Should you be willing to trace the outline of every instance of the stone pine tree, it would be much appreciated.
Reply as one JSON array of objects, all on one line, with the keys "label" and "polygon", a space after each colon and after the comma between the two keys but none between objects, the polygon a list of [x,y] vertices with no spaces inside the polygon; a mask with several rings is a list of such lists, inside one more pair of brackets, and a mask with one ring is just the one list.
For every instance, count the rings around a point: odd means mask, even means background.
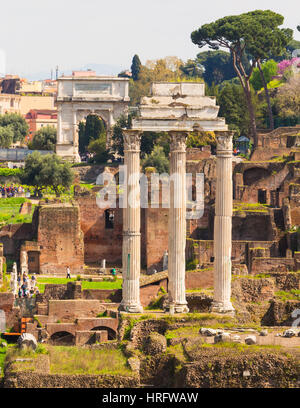
[{"label": "stone pine tree", "polygon": [[[257,135],[254,104],[253,103],[250,84],[250,80],[252,73],[258,62],[267,59],[270,54],[280,54],[291,40],[293,31],[289,29],[278,28],[283,23],[284,17],[270,10],[257,10],[239,15],[225,17],[209,24],[205,24],[191,34],[192,42],[196,44],[201,48],[208,45],[212,49],[217,50],[221,48],[225,48],[231,52],[234,69],[241,83],[246,99],[250,117],[250,132],[256,147],[257,145]],[[251,55],[250,69],[247,72],[243,62],[243,58],[246,53]]]},{"label": "stone pine tree", "polygon": [[132,60],[131,70],[132,74],[132,79],[135,81],[139,79],[139,75],[141,68],[142,65],[139,56],[136,54],[135,54]]}]

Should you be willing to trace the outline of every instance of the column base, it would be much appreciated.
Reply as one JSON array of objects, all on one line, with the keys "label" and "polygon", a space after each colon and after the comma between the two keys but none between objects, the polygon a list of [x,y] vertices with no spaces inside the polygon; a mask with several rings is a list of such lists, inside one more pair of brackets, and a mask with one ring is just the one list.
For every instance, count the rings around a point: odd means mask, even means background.
[{"label": "column base", "polygon": [[214,313],[229,314],[235,315],[235,310],[231,303],[231,302],[226,303],[222,302],[213,301],[210,311]]},{"label": "column base", "polygon": [[[174,303],[171,305],[175,308],[171,307],[171,311],[173,308],[174,312],[175,313],[187,313],[189,312],[189,308],[188,308],[187,304],[184,304]],[[164,310],[166,312],[170,312],[170,305],[169,303],[165,305]]]},{"label": "column base", "polygon": [[126,305],[121,303],[119,306],[118,310],[121,311],[123,311],[129,313],[143,313],[143,307],[140,305]]}]

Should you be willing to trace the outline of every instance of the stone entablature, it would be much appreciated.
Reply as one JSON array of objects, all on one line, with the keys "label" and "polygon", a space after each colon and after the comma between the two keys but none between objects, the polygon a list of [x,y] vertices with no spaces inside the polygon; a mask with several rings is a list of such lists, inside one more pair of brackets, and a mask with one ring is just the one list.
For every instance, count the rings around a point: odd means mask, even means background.
[{"label": "stone entablature", "polygon": [[225,119],[218,117],[219,107],[217,106],[215,97],[205,96],[204,84],[198,83],[153,83],[151,89],[151,96],[142,98],[140,108],[140,117],[133,121],[132,127],[136,129],[140,128],[144,131],[170,131],[174,130],[191,131],[196,128],[205,131],[213,131],[217,130],[224,131],[228,130]]}]

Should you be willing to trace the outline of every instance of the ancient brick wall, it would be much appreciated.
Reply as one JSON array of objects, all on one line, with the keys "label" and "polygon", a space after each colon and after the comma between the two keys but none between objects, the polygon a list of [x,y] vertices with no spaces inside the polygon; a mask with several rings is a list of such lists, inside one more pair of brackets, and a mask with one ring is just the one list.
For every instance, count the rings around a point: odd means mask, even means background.
[{"label": "ancient brick wall", "polygon": [[251,274],[258,274],[272,272],[286,272],[295,270],[295,262],[293,258],[268,258],[263,257],[259,258],[255,258],[252,260],[251,269]]},{"label": "ancient brick wall", "polygon": [[29,223],[25,223],[23,224],[10,224],[5,226],[1,228],[0,233],[0,242],[3,243],[4,253],[5,256],[12,256],[17,260],[19,256],[19,251],[22,244],[25,240],[31,240],[35,237],[35,233],[33,224]]},{"label": "ancient brick wall", "polygon": [[98,300],[91,300],[73,299],[71,300],[50,300],[48,310],[49,308],[49,315],[53,321],[59,320],[67,322],[73,322],[77,318],[83,317],[85,318],[90,317],[94,317],[105,310]]},{"label": "ancient brick wall", "polygon": [[213,287],[214,277],[214,273],[213,269],[209,269],[211,270],[193,271],[188,271],[186,272],[185,281],[186,288],[187,290],[192,289],[209,288]]},{"label": "ancient brick wall", "polygon": [[14,307],[14,297],[13,293],[9,292],[4,292],[0,293],[0,310],[2,310],[5,314],[6,324],[6,328],[7,330],[12,328],[14,332],[19,332],[19,320],[21,316],[20,312],[20,308],[16,307]]},{"label": "ancient brick wall", "polygon": [[69,266],[72,274],[83,273],[84,258],[83,235],[80,226],[80,221],[79,208],[75,206],[63,204],[56,205],[42,206],[38,209],[39,218],[38,229],[38,243],[41,247],[40,262],[40,271],[45,274],[66,274],[66,267]]},{"label": "ancient brick wall", "polygon": [[86,263],[95,263],[105,259],[110,263],[116,265],[121,265],[122,261],[122,217],[122,209],[115,209],[114,214],[113,228],[106,228],[106,217],[105,213],[106,209],[98,207],[95,194],[91,194],[77,197],[80,210],[81,229],[82,229],[84,236],[84,258]]},{"label": "ancient brick wall", "polygon": [[169,210],[164,208],[148,208],[145,212],[145,236],[146,258],[146,262],[147,270],[151,270],[155,269],[158,271],[162,271],[163,261],[163,256],[165,251],[168,250],[168,214]]}]

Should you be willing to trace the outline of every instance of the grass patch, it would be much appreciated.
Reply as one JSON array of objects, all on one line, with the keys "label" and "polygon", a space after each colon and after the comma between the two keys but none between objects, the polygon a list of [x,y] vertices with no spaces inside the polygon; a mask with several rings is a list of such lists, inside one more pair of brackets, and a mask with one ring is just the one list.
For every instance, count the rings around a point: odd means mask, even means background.
[{"label": "grass patch", "polygon": [[187,357],[182,346],[182,344],[177,344],[179,345],[175,345],[167,347],[167,354],[172,354],[179,360],[183,362],[188,362],[188,361]]},{"label": "grass patch", "polygon": [[101,374],[118,375],[131,376],[132,372],[127,365],[127,360],[120,349],[112,350],[82,349],[84,348],[62,346],[49,346],[50,362],[50,370],[51,374]]},{"label": "grass patch", "polygon": [[217,343],[215,344],[205,343],[198,345],[197,346],[197,347],[204,348],[213,348],[230,349],[238,351],[236,352],[241,352],[250,351],[255,352],[265,350],[277,350],[277,351],[281,350],[282,346],[278,345],[249,345],[241,343],[223,342],[225,343]]},{"label": "grass patch", "polygon": [[174,338],[183,337],[192,337],[199,336],[199,327],[193,326],[186,326],[173,330],[167,330],[165,334],[166,339],[169,340]]},{"label": "grass patch", "polygon": [[22,204],[29,201],[25,198],[19,197],[13,197],[9,198],[0,198],[0,227],[9,224],[28,223],[32,223],[32,216],[36,205],[32,205],[32,209],[30,214],[19,214],[20,209]]},{"label": "grass patch", "polygon": [[252,203],[247,203],[241,202],[239,203],[234,203],[233,210],[235,212],[254,212],[267,213],[268,211],[268,207],[266,204]]},{"label": "grass patch", "polygon": [[[87,289],[99,289],[108,290],[121,289],[122,285],[122,279],[118,279],[115,281],[103,281],[97,282],[81,281],[81,284],[82,290]],[[39,278],[38,276],[37,281],[37,285],[40,291],[40,293],[43,293],[45,289],[45,285],[48,284],[66,284],[69,282],[73,282],[77,281],[77,278],[65,279],[67,278]]]},{"label": "grass patch", "polygon": [[281,300],[283,301],[292,300],[296,300],[300,301],[300,290],[296,289],[292,289],[292,290],[288,292],[286,291],[279,291],[275,292],[275,296]]}]

